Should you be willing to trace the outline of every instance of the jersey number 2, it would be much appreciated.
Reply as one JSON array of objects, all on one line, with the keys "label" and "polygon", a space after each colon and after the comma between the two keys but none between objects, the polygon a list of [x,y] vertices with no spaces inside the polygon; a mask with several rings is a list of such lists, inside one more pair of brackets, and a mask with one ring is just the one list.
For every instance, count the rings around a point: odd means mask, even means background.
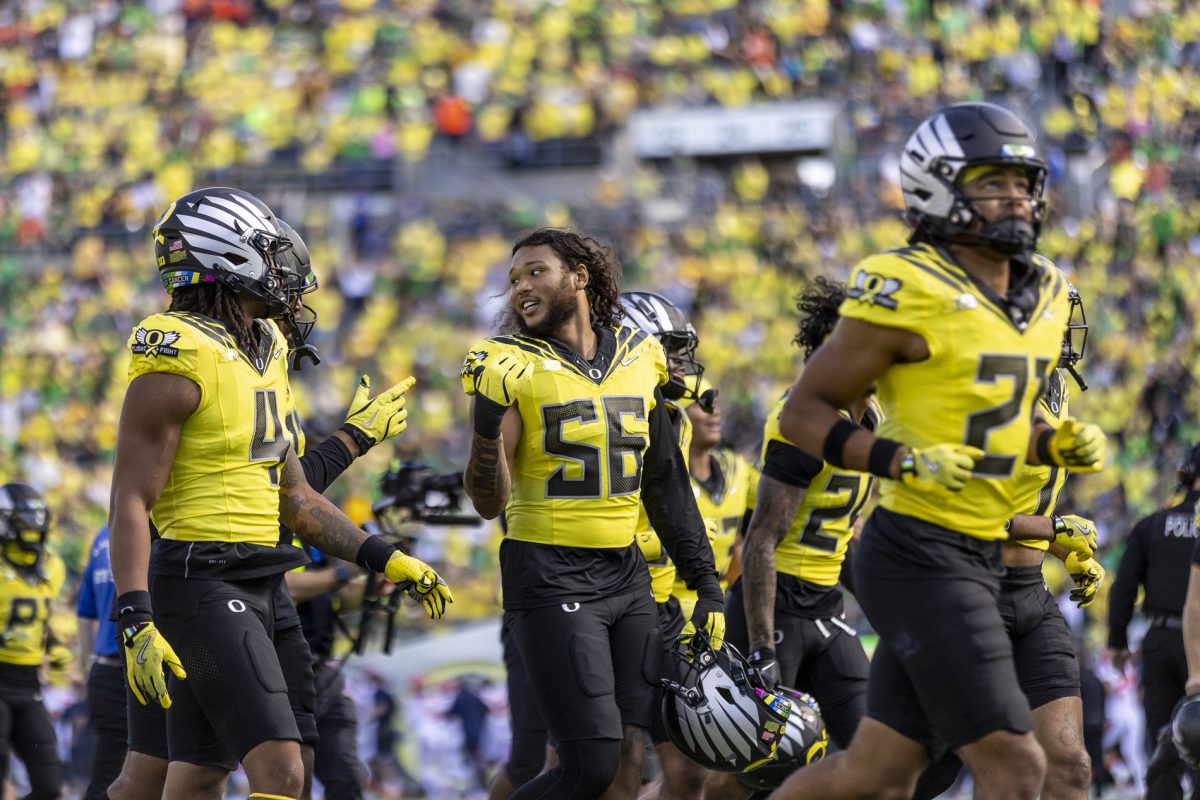
[{"label": "jersey number 2", "polygon": [[[967,421],[965,444],[986,450],[988,434],[992,430],[1008,424],[1022,412],[1022,403],[1029,381],[1029,358],[1017,355],[982,355],[975,375],[976,383],[995,384],[1001,378],[1012,379],[1012,396],[1003,403],[971,414]],[[1011,477],[1016,460],[1014,456],[989,455],[978,460],[972,472],[976,475],[987,477]],[[1036,359],[1035,364],[1035,375],[1043,376],[1049,365],[1048,359]]]},{"label": "jersey number 2", "polygon": [[799,539],[800,544],[822,551],[832,553],[837,551],[840,537],[822,532],[824,522],[849,517],[850,525],[869,497],[869,483],[867,492],[862,492],[860,501],[860,476],[841,473],[833,473],[824,489],[824,493],[838,495],[847,492],[845,501],[833,506],[813,508],[810,512]]},{"label": "jersey number 2", "polygon": [[[563,440],[563,425],[570,420],[585,424],[599,420],[595,401],[582,399],[565,403],[543,406],[541,410],[544,432],[543,446],[546,453],[581,465],[581,475],[575,479],[566,476],[566,465],[560,465],[546,481],[546,499],[593,499],[601,497],[601,447]],[[606,429],[608,468],[608,496],[628,495],[640,489],[643,452],[648,443],[645,436],[626,432],[622,417],[629,416],[639,420],[646,420],[645,401],[643,397],[618,396],[600,398]],[[635,467],[633,474],[625,474],[625,454],[633,455]]]}]

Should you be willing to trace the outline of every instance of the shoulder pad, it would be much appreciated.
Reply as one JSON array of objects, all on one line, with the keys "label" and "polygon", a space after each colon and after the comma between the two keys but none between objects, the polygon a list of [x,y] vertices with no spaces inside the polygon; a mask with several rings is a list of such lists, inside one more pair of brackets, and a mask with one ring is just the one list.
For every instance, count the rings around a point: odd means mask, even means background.
[{"label": "shoulder pad", "polygon": [[846,299],[838,310],[841,315],[891,327],[910,328],[919,327],[919,322],[936,314],[945,306],[947,296],[956,296],[966,289],[955,284],[957,279],[946,273],[941,265],[936,264],[920,249],[904,248],[870,256],[856,265],[848,282]]},{"label": "shoulder pad", "polygon": [[170,312],[152,315],[141,321],[133,330],[127,342],[130,359],[128,374],[129,381],[149,372],[165,372],[193,376],[197,371],[198,351],[207,347],[236,348],[236,344],[223,326],[199,316]]}]

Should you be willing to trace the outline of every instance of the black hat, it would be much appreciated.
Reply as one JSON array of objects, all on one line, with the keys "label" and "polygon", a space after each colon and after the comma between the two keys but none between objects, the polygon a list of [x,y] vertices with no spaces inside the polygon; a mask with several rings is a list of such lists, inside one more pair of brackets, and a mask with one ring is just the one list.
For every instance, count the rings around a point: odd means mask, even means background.
[{"label": "black hat", "polygon": [[1190,485],[1195,478],[1200,477],[1200,443],[1195,444],[1177,466],[1177,472],[1180,484],[1186,488],[1190,489]]}]

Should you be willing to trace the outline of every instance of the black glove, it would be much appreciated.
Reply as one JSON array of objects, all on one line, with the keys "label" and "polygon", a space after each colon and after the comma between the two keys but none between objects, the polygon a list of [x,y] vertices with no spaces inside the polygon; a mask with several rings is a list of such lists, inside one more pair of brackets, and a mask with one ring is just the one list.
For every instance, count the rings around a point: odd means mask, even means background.
[{"label": "black glove", "polygon": [[763,647],[755,650],[748,656],[748,663],[758,674],[765,690],[772,690],[780,684],[780,675],[779,668],[775,653],[771,648]]}]

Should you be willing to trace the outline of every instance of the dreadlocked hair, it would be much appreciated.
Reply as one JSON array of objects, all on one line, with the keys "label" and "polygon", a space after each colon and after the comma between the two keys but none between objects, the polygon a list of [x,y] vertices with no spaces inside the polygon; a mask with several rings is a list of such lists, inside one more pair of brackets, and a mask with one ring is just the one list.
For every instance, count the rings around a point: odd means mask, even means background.
[{"label": "dreadlocked hair", "polygon": [[215,282],[196,285],[178,287],[172,292],[169,310],[196,313],[212,318],[225,325],[241,349],[248,353],[253,353],[257,347],[257,338],[254,321],[243,309],[239,303],[235,292],[223,283]]},{"label": "dreadlocked hair", "polygon": [[806,362],[833,330],[838,319],[838,310],[846,295],[846,285],[822,276],[818,276],[795,297],[795,306],[800,315],[798,330],[793,342],[803,350]]},{"label": "dreadlocked hair", "polygon": [[568,229],[550,228],[540,228],[520,239],[512,248],[512,256],[523,247],[548,246],[559,256],[566,270],[575,271],[581,268],[586,269],[589,279],[585,291],[589,306],[593,326],[612,327],[618,324],[623,315],[619,301],[618,280],[621,274],[621,267],[615,255],[609,246],[592,237]]}]

